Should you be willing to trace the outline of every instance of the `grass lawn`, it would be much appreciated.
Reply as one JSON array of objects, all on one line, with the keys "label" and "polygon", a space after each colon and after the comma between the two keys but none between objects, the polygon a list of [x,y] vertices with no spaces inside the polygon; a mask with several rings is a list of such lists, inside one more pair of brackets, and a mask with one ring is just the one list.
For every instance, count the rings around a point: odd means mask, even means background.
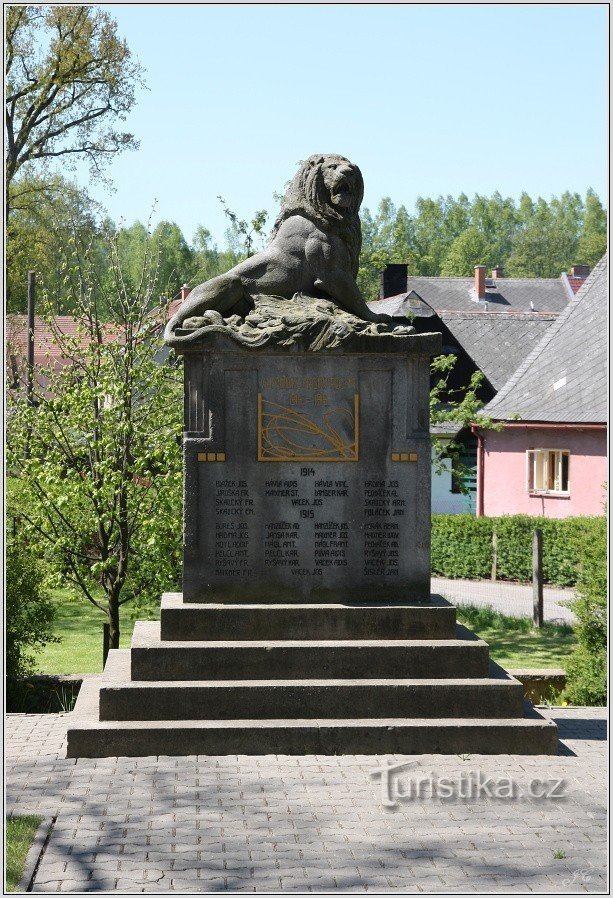
[{"label": "grass lawn", "polygon": [[488,607],[476,607],[465,605],[458,605],[458,620],[488,643],[490,648],[490,657],[504,668],[564,668],[570,652],[576,644],[576,638],[570,625],[546,623],[541,629],[533,627],[532,620],[527,617],[508,617]]},{"label": "grass lawn", "polygon": [[[56,610],[54,633],[61,638],[61,642],[48,645],[37,654],[36,659],[38,672],[48,674],[95,673],[102,671],[102,645],[103,623],[107,620],[103,614],[83,597],[76,595],[68,590],[53,590],[52,595]],[[135,618],[128,603],[120,608],[120,647],[125,648],[129,647],[135,619],[159,619],[159,608],[138,612]]]},{"label": "grass lawn", "polygon": [[[491,609],[458,605],[458,620],[489,643],[491,657],[504,668],[531,668],[564,667],[569,654],[576,641],[572,628],[566,625],[546,624],[541,630],[533,628],[531,619],[508,617]],[[53,597],[57,609],[54,630],[61,639],[60,643],[48,645],[37,656],[38,672],[51,674],[94,673],[102,671],[102,625],[105,619],[101,612],[84,599],[65,590],[54,590]],[[129,602],[120,612],[121,647],[129,647],[135,619],[159,619],[159,607],[133,612]]]},{"label": "grass lawn", "polygon": [[6,884],[6,890],[10,892],[15,891],[23,873],[27,854],[35,836],[38,827],[44,818],[37,816],[9,816],[6,820],[6,852],[5,856],[6,870],[5,880]]}]

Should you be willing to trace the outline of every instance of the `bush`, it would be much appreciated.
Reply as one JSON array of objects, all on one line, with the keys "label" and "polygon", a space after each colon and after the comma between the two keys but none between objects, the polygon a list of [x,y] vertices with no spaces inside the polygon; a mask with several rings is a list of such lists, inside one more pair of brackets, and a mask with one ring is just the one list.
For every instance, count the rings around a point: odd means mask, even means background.
[{"label": "bush", "polygon": [[441,576],[456,578],[479,579],[489,577],[491,573],[492,559],[492,518],[477,518],[471,515],[433,515],[432,520],[431,549],[431,566],[432,572]]},{"label": "bush", "polygon": [[7,543],[6,554],[6,652],[7,702],[19,692],[18,679],[31,673],[34,667],[34,657],[29,650],[42,647],[50,642],[59,641],[52,633],[54,610],[51,600],[43,585],[43,574],[39,563],[34,554],[21,544],[12,540]]},{"label": "bush", "polygon": [[577,584],[583,547],[606,535],[606,519],[598,517],[555,519],[521,515],[492,518],[475,518],[470,515],[432,515],[432,572],[441,576],[474,579],[488,578],[491,574],[493,559],[492,534],[497,533],[497,578],[503,580],[529,582],[532,577],[532,535],[535,527],[543,530],[543,573],[545,583],[565,587]]},{"label": "bush", "polygon": [[606,530],[603,526],[590,540],[584,543],[579,578],[577,584],[577,599],[570,605],[577,618],[578,646],[570,657],[567,666],[568,683],[566,693],[571,702],[583,705],[605,705],[607,696],[607,545]]}]

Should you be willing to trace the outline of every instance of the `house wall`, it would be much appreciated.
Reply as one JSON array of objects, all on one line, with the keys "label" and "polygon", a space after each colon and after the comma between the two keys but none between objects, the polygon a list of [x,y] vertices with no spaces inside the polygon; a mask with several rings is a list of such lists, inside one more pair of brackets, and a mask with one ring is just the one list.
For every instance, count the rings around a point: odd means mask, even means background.
[{"label": "house wall", "polygon": [[447,514],[466,514],[471,512],[471,504],[470,497],[459,493],[452,493],[451,461],[447,459],[442,459],[443,469],[440,473],[435,472],[434,462],[432,466],[431,491],[432,513]]},{"label": "house wall", "polygon": [[[499,432],[484,431],[483,506],[483,515],[498,516],[506,514],[523,514],[559,518],[587,515],[603,515],[606,498],[607,462],[606,430],[581,430],[577,428],[544,429],[512,427]],[[562,449],[570,451],[569,472],[569,496],[532,495],[527,491],[526,472],[526,451],[532,448]]]},{"label": "house wall", "polygon": [[435,469],[434,461],[435,453],[432,449],[432,514],[474,514],[473,502],[471,502],[471,497],[458,493],[451,493],[451,459],[447,458],[442,459],[443,468],[439,473]]}]

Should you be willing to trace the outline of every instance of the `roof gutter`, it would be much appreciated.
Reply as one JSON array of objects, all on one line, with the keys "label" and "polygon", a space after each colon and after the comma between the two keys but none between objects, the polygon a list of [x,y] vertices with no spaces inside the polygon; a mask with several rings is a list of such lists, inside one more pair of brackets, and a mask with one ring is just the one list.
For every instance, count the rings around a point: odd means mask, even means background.
[{"label": "roof gutter", "polygon": [[547,430],[547,429],[580,430],[601,430],[606,431],[608,425],[604,423],[577,423],[533,422],[511,421],[500,421],[496,423],[502,425],[503,429],[515,429],[515,428]]}]

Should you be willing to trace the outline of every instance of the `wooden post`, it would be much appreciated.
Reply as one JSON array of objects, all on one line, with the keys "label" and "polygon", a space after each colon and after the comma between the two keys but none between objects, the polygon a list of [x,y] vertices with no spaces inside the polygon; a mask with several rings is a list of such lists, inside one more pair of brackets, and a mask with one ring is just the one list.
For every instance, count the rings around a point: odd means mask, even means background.
[{"label": "wooden post", "polygon": [[498,549],[498,540],[497,531],[494,529],[492,532],[492,561],[491,578],[492,582],[497,580],[497,571]]},{"label": "wooden post", "polygon": [[533,585],[533,621],[535,626],[542,627],[544,619],[543,598],[543,579],[542,556],[543,543],[542,540],[542,530],[538,528],[533,531],[532,551]]},{"label": "wooden post", "polygon": [[28,271],[28,278],[27,304],[28,322],[27,363],[27,398],[30,405],[33,405],[34,377],[34,339],[35,317],[35,271]]},{"label": "wooden post", "polygon": [[103,670],[106,663],[110,646],[110,623],[103,623]]}]

